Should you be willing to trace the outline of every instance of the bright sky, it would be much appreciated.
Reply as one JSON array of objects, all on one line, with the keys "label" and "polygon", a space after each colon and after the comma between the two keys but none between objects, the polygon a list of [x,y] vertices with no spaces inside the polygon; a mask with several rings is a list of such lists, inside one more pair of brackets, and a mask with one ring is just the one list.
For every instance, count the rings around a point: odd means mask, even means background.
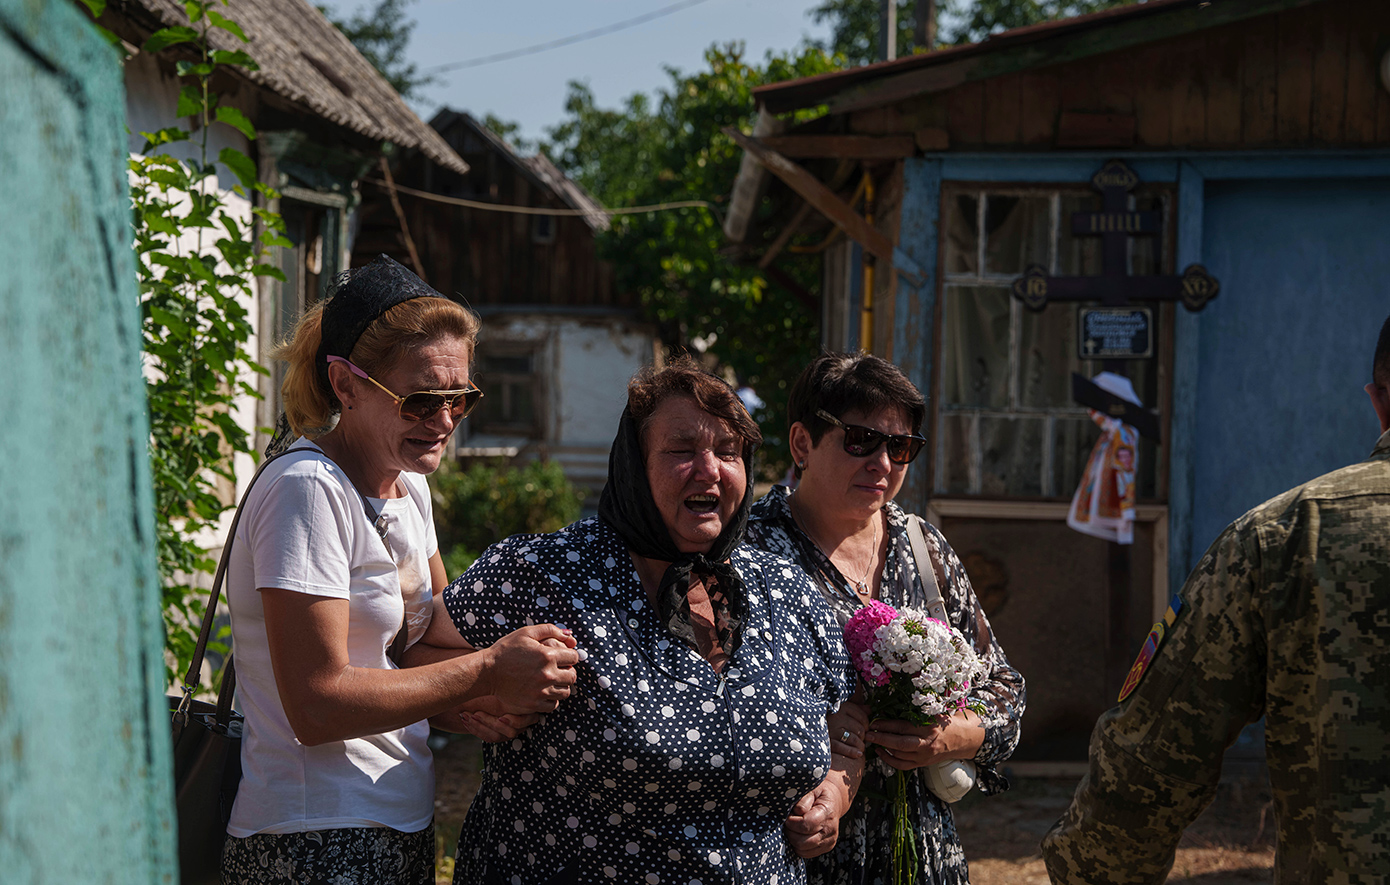
[{"label": "bright sky", "polygon": [[[744,41],[749,59],[760,60],[768,49],[787,50],[797,46],[805,35],[822,40],[829,31],[806,16],[817,0],[706,0],[663,17],[619,32],[524,57],[441,74],[441,82],[424,89],[425,101],[415,102],[415,109],[427,121],[444,104],[480,117],[489,112],[520,124],[524,138],[533,139],[561,120],[568,81],[586,80],[601,107],[616,107],[633,92],[651,92],[668,84],[665,65],[690,72],[703,66],[702,51],[714,42]],[[406,8],[417,23],[408,52],[421,70],[557,40],[647,14],[674,4],[679,0],[447,0],[416,0]],[[369,5],[367,0],[318,0],[342,18]]]}]

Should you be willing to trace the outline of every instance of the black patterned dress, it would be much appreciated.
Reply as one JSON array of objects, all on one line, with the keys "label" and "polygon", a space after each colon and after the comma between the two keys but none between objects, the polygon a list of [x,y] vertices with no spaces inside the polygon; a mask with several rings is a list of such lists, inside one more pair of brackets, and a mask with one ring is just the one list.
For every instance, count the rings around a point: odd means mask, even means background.
[{"label": "black patterned dress", "polygon": [[576,687],[559,708],[510,742],[488,744],[482,783],[462,828],[455,871],[455,883],[621,882],[630,885],[801,885],[805,867],[787,846],[782,825],[796,801],[822,782],[831,760],[825,715],[853,692],[854,677],[833,615],[807,577],[791,563],[743,545],[730,556],[748,590],[749,612],[741,643],[721,672],[666,630],[651,607],[621,538],[595,517],[549,535],[515,536],[493,546],[443,592],[447,609],[463,637],[480,648],[527,624],[551,622],[571,628],[581,654]]},{"label": "black patterned dress", "polygon": [[[972,645],[989,670],[987,678],[976,684],[970,700],[984,705],[985,740],[974,758],[978,771],[977,788],[988,795],[1009,788],[997,768],[1016,748],[1026,701],[1024,679],[1008,662],[971,587],[963,565],[938,530],[924,521],[924,534],[950,621]],[[807,863],[810,885],[878,885],[890,882],[892,806],[886,799],[892,795],[892,769],[870,761],[852,809],[841,820],[840,840],[832,851]],[[863,604],[844,577],[792,519],[786,486],[777,486],[753,506],[746,542],[799,564],[817,583],[842,624]],[[968,869],[949,806],[925,790],[920,777],[908,778],[908,802],[918,809],[918,827],[925,850],[918,885],[955,885],[968,882]],[[925,608],[925,594],[918,577],[907,527],[910,516],[894,503],[887,504],[888,550],[880,587],[880,601],[895,607]]]}]

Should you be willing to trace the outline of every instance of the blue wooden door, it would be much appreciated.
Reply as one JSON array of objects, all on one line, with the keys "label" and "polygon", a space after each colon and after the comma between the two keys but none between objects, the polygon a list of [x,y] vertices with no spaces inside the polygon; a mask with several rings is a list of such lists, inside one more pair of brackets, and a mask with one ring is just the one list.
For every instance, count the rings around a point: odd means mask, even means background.
[{"label": "blue wooden door", "polygon": [[167,716],[160,711],[164,680],[144,397],[140,373],[139,315],[125,179],[124,97],[118,59],[69,0],[0,0],[0,352],[4,358],[0,397],[0,878],[9,885],[100,881],[118,883],[172,882],[174,874]]},{"label": "blue wooden door", "polygon": [[1194,561],[1231,520],[1270,497],[1321,474],[1367,457],[1380,432],[1362,385],[1367,382],[1378,332],[1390,311],[1390,249],[1386,245],[1386,222],[1390,215],[1390,178],[1207,182],[1203,230],[1203,259],[1222,284],[1221,294],[1200,316],[1192,550]]}]

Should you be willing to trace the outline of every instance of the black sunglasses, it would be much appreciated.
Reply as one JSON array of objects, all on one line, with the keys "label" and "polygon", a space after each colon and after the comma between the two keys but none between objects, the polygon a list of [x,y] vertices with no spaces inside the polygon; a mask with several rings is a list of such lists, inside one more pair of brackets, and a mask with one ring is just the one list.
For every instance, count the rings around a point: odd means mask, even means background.
[{"label": "black sunglasses", "polygon": [[886,443],[890,461],[900,464],[910,464],[918,455],[927,441],[924,437],[913,435],[886,434],[863,426],[846,424],[823,409],[818,409],[815,415],[844,431],[843,449],[846,453],[856,457],[867,457],[877,451],[880,445]]}]

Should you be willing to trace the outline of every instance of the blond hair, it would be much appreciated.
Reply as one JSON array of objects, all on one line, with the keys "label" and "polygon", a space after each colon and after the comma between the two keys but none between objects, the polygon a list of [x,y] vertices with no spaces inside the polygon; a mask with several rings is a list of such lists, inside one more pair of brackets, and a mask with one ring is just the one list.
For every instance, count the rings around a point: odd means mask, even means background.
[{"label": "blond hair", "polygon": [[[360,336],[349,357],[352,362],[370,374],[385,374],[395,367],[406,353],[428,342],[450,337],[462,339],[468,345],[470,363],[480,324],[479,318],[470,310],[447,298],[439,297],[419,297],[401,302],[382,313]],[[325,300],[310,308],[298,322],[289,339],[275,348],[271,355],[288,363],[281,391],[286,418],[294,433],[312,439],[327,433],[335,424],[341,405],[331,388],[325,388],[317,370],[316,361],[322,337],[322,320]]]}]

